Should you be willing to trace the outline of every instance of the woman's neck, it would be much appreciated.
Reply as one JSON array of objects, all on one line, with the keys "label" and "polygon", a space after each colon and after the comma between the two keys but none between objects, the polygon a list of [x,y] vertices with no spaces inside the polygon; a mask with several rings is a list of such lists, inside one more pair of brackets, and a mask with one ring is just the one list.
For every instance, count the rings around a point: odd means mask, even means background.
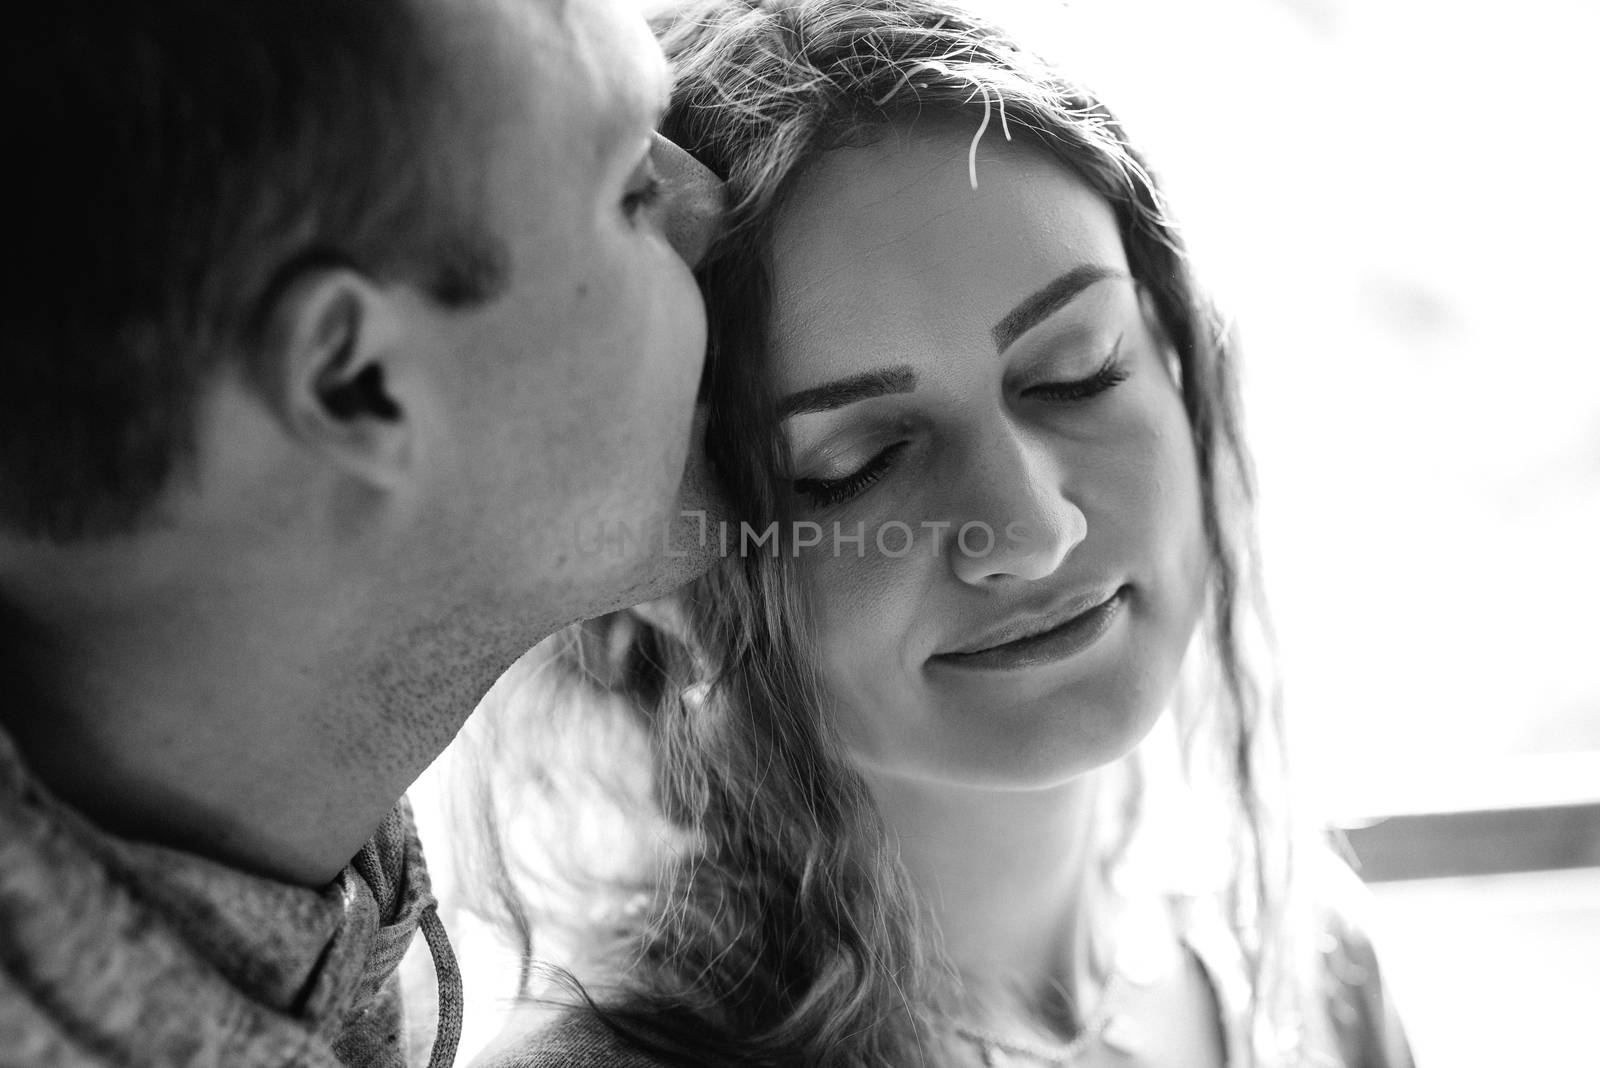
[{"label": "woman's neck", "polygon": [[1082,890],[1091,856],[1097,774],[1091,773],[1057,787],[1035,790],[995,790],[867,772],[867,777],[906,867],[942,936],[944,953],[955,968],[967,995],[987,1005],[1047,1005],[1080,990],[1087,976],[1074,973],[1074,960],[1083,957],[1078,934],[1086,928]]}]

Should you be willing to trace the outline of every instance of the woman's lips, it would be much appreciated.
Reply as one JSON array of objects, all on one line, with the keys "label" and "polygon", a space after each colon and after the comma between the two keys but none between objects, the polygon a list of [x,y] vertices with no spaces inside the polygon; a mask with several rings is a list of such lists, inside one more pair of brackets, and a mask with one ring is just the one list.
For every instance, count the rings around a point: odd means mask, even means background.
[{"label": "woman's lips", "polygon": [[1114,622],[1126,604],[1128,588],[1123,585],[1105,599],[1042,632],[973,651],[936,654],[930,658],[930,663],[971,670],[1009,670],[1059,661],[1072,656],[1096,642]]}]

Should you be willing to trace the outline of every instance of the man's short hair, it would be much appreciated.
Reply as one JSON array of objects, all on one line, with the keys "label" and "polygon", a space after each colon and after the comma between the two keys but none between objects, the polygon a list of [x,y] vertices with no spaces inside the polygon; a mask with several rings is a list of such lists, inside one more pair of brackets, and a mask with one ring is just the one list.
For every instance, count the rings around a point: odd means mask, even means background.
[{"label": "man's short hair", "polygon": [[447,307],[491,298],[508,269],[503,248],[477,225],[475,125],[465,113],[468,94],[438,44],[441,9],[424,9],[427,0],[54,0],[21,6],[6,16],[4,129],[11,182],[5,353],[0,359],[0,528],[59,541],[130,531],[146,519],[154,500],[193,457],[197,400],[208,377],[226,359],[250,360],[265,313],[285,284],[311,265],[348,265],[381,281],[409,280]]}]

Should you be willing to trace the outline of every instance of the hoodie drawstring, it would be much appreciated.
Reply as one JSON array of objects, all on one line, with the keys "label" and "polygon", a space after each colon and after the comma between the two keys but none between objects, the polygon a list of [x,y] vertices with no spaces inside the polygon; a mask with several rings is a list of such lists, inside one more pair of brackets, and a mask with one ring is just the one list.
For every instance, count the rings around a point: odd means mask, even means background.
[{"label": "hoodie drawstring", "polygon": [[462,1026],[463,998],[460,970],[435,903],[427,906],[420,916],[419,925],[428,945],[435,971],[439,1002],[438,1023],[428,1068],[452,1068],[459,1044]]}]

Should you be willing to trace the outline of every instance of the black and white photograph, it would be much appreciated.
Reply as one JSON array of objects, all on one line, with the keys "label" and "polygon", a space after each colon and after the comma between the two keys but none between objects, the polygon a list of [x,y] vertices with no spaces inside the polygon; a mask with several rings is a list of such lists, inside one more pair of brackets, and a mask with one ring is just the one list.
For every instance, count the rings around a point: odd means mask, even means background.
[{"label": "black and white photograph", "polygon": [[589,0],[59,0],[14,11],[3,40],[10,219],[0,422],[0,1068],[1589,1068],[1600,1060],[1600,349],[1590,319],[1600,288],[1600,7],[1557,0]]}]

